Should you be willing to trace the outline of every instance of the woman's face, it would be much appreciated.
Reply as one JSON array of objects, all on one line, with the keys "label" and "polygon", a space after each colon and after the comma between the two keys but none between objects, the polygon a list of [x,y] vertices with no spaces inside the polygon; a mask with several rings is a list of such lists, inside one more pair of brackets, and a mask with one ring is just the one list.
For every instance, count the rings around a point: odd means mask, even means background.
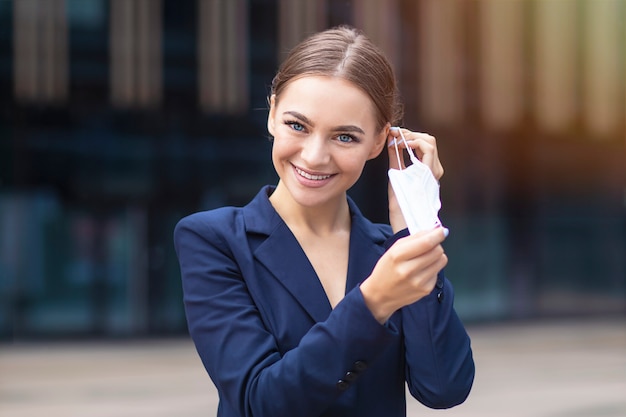
[{"label": "woman's face", "polygon": [[374,105],[367,94],[351,83],[341,78],[322,76],[306,76],[290,82],[279,97],[272,96],[270,100],[270,111],[268,119],[268,130],[274,138],[272,154],[273,163],[283,185],[287,188],[295,201],[302,205],[310,207],[344,197],[345,192],[360,178],[365,162],[379,155],[387,136],[389,125],[377,132]]}]

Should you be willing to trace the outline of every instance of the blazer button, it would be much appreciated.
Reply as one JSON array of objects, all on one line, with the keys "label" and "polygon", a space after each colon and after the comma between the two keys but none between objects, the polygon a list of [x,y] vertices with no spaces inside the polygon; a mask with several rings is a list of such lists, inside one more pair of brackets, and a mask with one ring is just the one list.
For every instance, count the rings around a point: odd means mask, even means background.
[{"label": "blazer button", "polygon": [[349,371],[347,371],[343,379],[348,382],[354,382],[357,378],[358,377],[357,373]]},{"label": "blazer button", "polygon": [[358,372],[361,372],[367,369],[368,366],[366,362],[361,360],[359,360],[354,363],[354,370]]},{"label": "blazer button", "polygon": [[438,278],[440,279],[437,279],[436,283],[436,287],[440,289],[442,289],[444,285],[444,281],[443,278]]},{"label": "blazer button", "polygon": [[439,291],[437,294],[437,299],[440,304],[442,302],[444,298],[444,294],[443,291]]},{"label": "blazer button", "polygon": [[339,390],[344,391],[349,388],[350,384],[346,381],[342,379],[341,379],[337,382],[336,386]]}]

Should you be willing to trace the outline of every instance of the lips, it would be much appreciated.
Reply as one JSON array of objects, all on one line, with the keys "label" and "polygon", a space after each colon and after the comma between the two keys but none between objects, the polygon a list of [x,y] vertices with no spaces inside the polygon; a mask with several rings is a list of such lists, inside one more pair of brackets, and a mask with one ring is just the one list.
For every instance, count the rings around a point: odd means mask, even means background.
[{"label": "lips", "polygon": [[332,176],[331,174],[321,175],[312,174],[305,171],[297,167],[294,167],[296,171],[300,176],[309,180],[320,181],[326,180]]}]

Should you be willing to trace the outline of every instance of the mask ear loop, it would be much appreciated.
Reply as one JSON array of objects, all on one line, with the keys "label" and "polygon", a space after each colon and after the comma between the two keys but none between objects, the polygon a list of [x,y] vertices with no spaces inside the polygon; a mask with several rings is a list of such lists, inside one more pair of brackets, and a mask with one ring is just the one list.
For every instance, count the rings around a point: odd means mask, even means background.
[{"label": "mask ear loop", "polygon": [[401,170],[402,170],[402,165],[400,157],[400,152],[398,146],[398,142],[394,137],[394,144],[397,158],[398,164],[398,169]]},{"label": "mask ear loop", "polygon": [[[400,137],[402,138],[402,142],[404,142],[404,146],[406,147],[406,151],[409,153],[409,157],[411,160],[411,162],[415,164],[419,162],[419,159],[414,155],[413,150],[409,145],[404,137],[404,133],[402,133],[402,129],[397,129],[400,133]],[[396,153],[398,149],[398,146],[396,143]]]},{"label": "mask ear loop", "polygon": [[[408,144],[403,134],[401,129],[398,129],[400,133],[403,142],[409,155],[410,159],[412,163],[416,163],[420,161],[419,160],[415,155],[412,149]],[[398,152],[397,141],[393,140],[396,145],[396,152]],[[398,156],[398,161],[399,159],[399,154]]]}]

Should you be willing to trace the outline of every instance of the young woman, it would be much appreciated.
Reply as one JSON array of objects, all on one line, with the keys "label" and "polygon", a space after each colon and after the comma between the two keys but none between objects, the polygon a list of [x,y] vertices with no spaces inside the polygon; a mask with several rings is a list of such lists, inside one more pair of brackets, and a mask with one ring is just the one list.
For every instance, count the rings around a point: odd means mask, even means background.
[{"label": "young woman", "polygon": [[[448,408],[464,402],[472,386],[474,369],[469,337],[453,308],[453,289],[441,271],[448,261],[441,244],[448,232],[443,227],[410,236],[390,187],[389,192],[390,226],[370,223],[345,193],[359,178],[366,162],[380,154],[390,140],[401,135],[394,126],[402,117],[394,74],[383,54],[358,30],[340,26],[314,35],[296,46],[281,66],[273,82],[269,105],[268,129],[273,138],[272,160],[279,177],[277,186],[265,186],[251,202],[243,208],[227,207],[191,215],[178,222],[174,237],[181,268],[186,312],[191,336],[206,369],[219,392],[218,416],[290,417],[323,416],[393,417],[406,415],[405,383],[414,397],[430,408]],[[443,173],[433,136],[402,130],[410,146],[438,179]],[[393,145],[390,149],[390,167],[398,167]]]}]

